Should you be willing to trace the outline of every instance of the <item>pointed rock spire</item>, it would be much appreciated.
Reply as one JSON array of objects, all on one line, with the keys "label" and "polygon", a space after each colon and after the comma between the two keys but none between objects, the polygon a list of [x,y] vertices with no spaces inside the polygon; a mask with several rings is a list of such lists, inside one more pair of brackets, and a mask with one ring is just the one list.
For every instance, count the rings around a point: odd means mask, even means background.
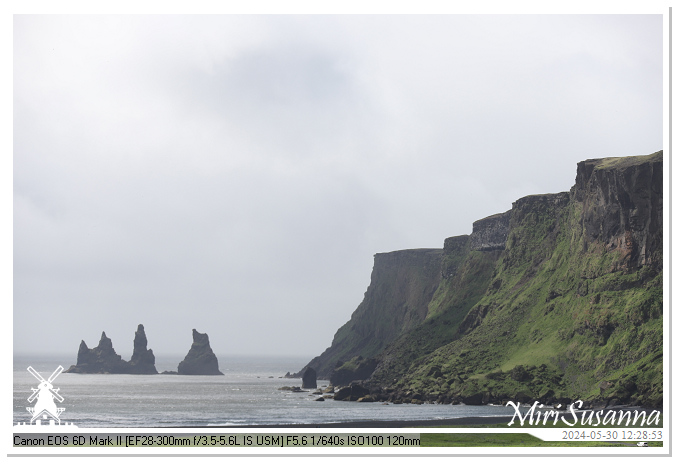
[{"label": "pointed rock spire", "polygon": [[134,351],[130,362],[125,361],[115,351],[111,340],[103,331],[99,343],[95,348],[89,349],[84,340],[80,343],[77,359],[77,364],[70,367],[65,373],[114,374],[157,374],[155,367],[155,357],[152,350],[146,348],[147,340],[143,325],[140,324],[135,334],[134,345]]},{"label": "pointed rock spire", "polygon": [[224,375],[219,370],[217,357],[213,352],[209,344],[209,339],[207,333],[200,333],[195,329],[193,329],[193,342],[188,353],[183,361],[179,363],[177,372],[181,375]]},{"label": "pointed rock spire", "polygon": [[135,335],[133,346],[133,353],[129,363],[129,374],[156,374],[158,373],[155,367],[155,357],[152,350],[147,348],[147,338],[142,324],[139,324]]},{"label": "pointed rock spire", "polygon": [[111,340],[106,335],[103,331],[99,343],[96,348],[88,349],[87,344],[82,340],[80,345],[77,360],[77,364],[72,366],[64,372],[71,373],[127,373],[127,363],[114,350]]}]

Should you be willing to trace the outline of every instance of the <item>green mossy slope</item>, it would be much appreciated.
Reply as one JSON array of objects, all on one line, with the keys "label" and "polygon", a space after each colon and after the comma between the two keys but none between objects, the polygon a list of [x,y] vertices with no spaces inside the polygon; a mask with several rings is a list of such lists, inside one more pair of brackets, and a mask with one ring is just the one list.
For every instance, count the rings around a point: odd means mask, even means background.
[{"label": "green mossy slope", "polygon": [[[509,399],[540,399],[547,402],[566,399],[613,400],[656,407],[662,404],[662,279],[661,241],[654,237],[642,237],[646,243],[655,241],[661,246],[635,253],[635,243],[612,247],[611,243],[623,243],[610,236],[590,237],[584,220],[583,202],[575,199],[578,192],[526,197],[514,203],[506,246],[484,295],[461,322],[457,338],[412,363],[381,364],[373,375],[372,384],[401,395],[415,394],[429,400],[453,400],[491,402]],[[613,175],[627,176],[627,170],[652,162],[661,163],[661,153],[645,157],[635,157],[634,163],[603,161],[593,170],[624,169]],[[418,343],[415,332],[421,340],[436,332],[424,324],[402,340],[409,348],[387,348],[396,359]],[[650,223],[659,213],[658,202],[654,205],[645,222]],[[635,232],[639,235],[662,235],[662,228]],[[446,314],[446,309],[433,308],[430,312]],[[624,237],[630,233],[621,227],[617,232]],[[589,217],[590,222],[607,219]],[[637,265],[640,259],[650,264]]]},{"label": "green mossy slope", "polygon": [[490,282],[493,271],[501,251],[482,252],[469,249],[469,236],[451,237],[446,240],[442,262],[442,279],[430,303],[427,319],[420,325],[402,335],[387,347],[378,357],[380,368],[373,375],[373,381],[388,384],[395,378],[400,378],[413,364],[418,365],[423,356],[460,337],[459,326],[469,311],[483,296]]},{"label": "green mossy slope", "polygon": [[[622,403],[658,407],[662,404],[663,261],[662,256],[662,151],[648,156],[594,159],[578,163],[576,182],[570,192],[523,197],[515,202],[510,211],[475,222],[473,235],[447,238],[443,250],[410,250],[377,255],[371,283],[365,298],[348,323],[338,331],[331,347],[308,364],[329,377],[334,367],[341,370],[343,382],[367,378],[368,367],[377,366],[365,383],[377,400],[463,402],[474,405],[507,400],[557,402],[580,399],[605,404]],[[352,369],[362,373],[352,378]]]}]

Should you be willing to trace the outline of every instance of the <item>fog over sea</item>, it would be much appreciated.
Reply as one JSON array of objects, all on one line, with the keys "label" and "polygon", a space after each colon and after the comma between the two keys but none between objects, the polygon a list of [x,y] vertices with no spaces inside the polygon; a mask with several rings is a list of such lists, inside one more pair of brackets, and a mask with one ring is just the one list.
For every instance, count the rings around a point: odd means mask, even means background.
[{"label": "fog over sea", "polygon": [[[220,369],[225,376],[132,375],[60,374],[52,383],[65,400],[57,406],[66,408],[60,417],[63,422],[71,422],[80,427],[175,427],[310,424],[367,421],[396,421],[448,419],[464,417],[495,416],[512,415],[512,407],[425,404],[421,405],[405,404],[359,403],[333,400],[315,401],[320,395],[312,395],[313,390],[299,393],[278,390],[284,386],[301,386],[301,379],[282,379],[286,372],[296,372],[309,361],[305,358],[230,357],[218,355]],[[76,362],[74,356],[26,356],[14,355],[13,423],[29,422],[31,417],[25,408],[36,404],[26,401],[39,382],[26,370],[31,365],[47,380],[60,364],[66,369]],[[183,357],[157,357],[156,365],[157,371],[174,370]],[[329,381],[319,380],[318,387],[327,386]]]}]

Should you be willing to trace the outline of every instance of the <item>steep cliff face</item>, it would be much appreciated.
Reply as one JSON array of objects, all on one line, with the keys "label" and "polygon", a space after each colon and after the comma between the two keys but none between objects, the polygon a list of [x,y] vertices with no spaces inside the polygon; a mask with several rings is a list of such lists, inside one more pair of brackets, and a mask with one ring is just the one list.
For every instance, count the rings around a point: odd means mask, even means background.
[{"label": "steep cliff face", "polygon": [[473,230],[470,239],[470,246],[472,250],[485,251],[504,250],[506,241],[509,230],[510,211],[503,213],[495,215],[473,222]]},{"label": "steep cliff face", "polygon": [[[547,403],[575,399],[606,402],[615,401],[657,407],[662,403],[662,151],[649,156],[590,160],[579,163],[575,185],[570,192],[528,196],[515,201],[510,211],[475,222],[472,235],[446,239],[441,260],[441,277],[421,323],[405,330],[372,355],[377,365],[366,384],[379,400],[419,398],[431,401],[464,401],[473,405],[510,399],[524,401],[539,399]],[[379,301],[371,301],[379,309]]]},{"label": "steep cliff face", "polygon": [[370,284],[362,301],[347,323],[338,330],[330,347],[321,355],[310,362],[306,367],[313,367],[321,378],[329,378],[333,369],[357,356],[368,358],[373,357],[398,336],[418,325],[427,317],[428,306],[441,278],[441,265],[442,249],[418,249],[375,254]]},{"label": "steep cliff face", "polygon": [[658,269],[662,269],[662,151],[646,157],[615,158],[587,160],[578,164],[576,182],[572,192],[575,200],[582,203],[582,224],[588,243],[600,242],[610,250],[619,250],[622,254],[622,261],[620,265],[628,269],[648,265]]},{"label": "steep cliff face", "polygon": [[[448,237],[444,243],[444,250],[441,267],[442,278],[428,306],[428,315],[423,323],[402,334],[381,352],[376,357],[376,370],[372,375],[373,382],[391,384],[395,378],[400,378],[425,356],[442,346],[460,337],[459,326],[472,307],[481,299],[489,285],[497,262],[502,252],[497,247],[501,244],[495,240],[496,246],[485,251],[474,250],[471,246],[473,236]],[[490,220],[487,224],[494,227]]]}]

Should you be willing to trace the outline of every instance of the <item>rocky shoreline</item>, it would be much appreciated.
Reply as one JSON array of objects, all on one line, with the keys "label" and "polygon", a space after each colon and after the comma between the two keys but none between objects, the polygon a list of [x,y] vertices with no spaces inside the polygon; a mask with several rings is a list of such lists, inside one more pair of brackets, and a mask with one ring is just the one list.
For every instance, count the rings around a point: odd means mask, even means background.
[{"label": "rocky shoreline", "polygon": [[[487,405],[506,406],[510,401],[516,404],[531,405],[536,402],[541,405],[559,410],[566,410],[567,406],[579,400],[573,398],[549,396],[537,398],[533,398],[520,393],[512,397],[504,396],[499,397],[487,392],[481,392],[466,396],[457,396],[451,397],[440,395],[425,395],[415,392],[405,392],[389,388],[371,388],[369,384],[355,382],[348,386],[335,388],[333,399],[339,401],[376,402],[399,404],[443,404],[475,406],[483,406]],[[640,404],[624,404],[616,398],[605,400],[584,400],[580,409],[638,408],[647,406]]]},{"label": "rocky shoreline", "polygon": [[[626,404],[617,398],[581,400],[567,397],[558,397],[549,394],[536,398],[520,393],[513,396],[501,395],[503,396],[494,395],[490,392],[478,392],[471,395],[463,396],[429,395],[411,391],[404,391],[394,388],[376,386],[367,381],[353,381],[348,385],[334,386],[331,381],[327,387],[308,390],[317,387],[301,386],[283,387],[278,389],[296,392],[307,392],[318,395],[323,399],[331,399],[336,401],[373,402],[378,402],[386,404],[442,404],[476,406],[504,406],[511,402],[515,404],[532,405],[536,402],[540,405],[557,410],[566,410],[572,404],[578,401],[582,401],[582,405],[578,409],[588,410],[593,409],[636,409],[643,408],[651,410],[654,406],[637,403]],[[285,378],[298,378],[287,374]]]},{"label": "rocky shoreline", "polygon": [[[411,420],[395,420],[383,421],[381,420],[365,421],[336,422],[313,424],[304,424],[303,428],[399,428],[430,427],[457,427],[494,426],[498,426],[502,425],[520,430],[521,427],[516,420],[512,427],[509,424],[514,416],[510,413],[509,415],[487,416],[473,416],[445,419]],[[272,425],[262,425],[218,426],[225,428],[300,428],[301,424],[282,424]],[[619,412],[630,410],[631,411],[644,411],[650,414],[651,410],[626,406],[618,406],[611,408],[591,408],[597,411],[608,412],[612,411]],[[579,414],[589,408],[578,409]],[[527,422],[523,427],[530,426]],[[587,424],[582,426],[589,427]]]}]

